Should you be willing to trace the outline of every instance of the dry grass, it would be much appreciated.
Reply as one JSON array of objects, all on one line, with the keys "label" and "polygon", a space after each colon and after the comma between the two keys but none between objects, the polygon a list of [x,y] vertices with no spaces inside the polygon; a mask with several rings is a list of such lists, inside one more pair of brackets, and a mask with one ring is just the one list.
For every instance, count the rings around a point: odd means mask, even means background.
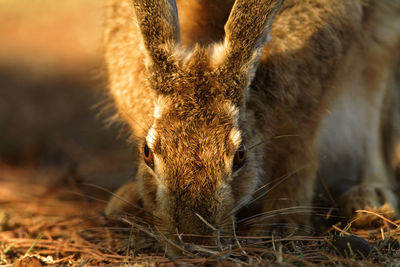
[{"label": "dry grass", "polygon": [[[84,266],[127,265],[179,265],[183,264],[196,265],[214,264],[227,265],[265,265],[269,263],[281,264],[287,266],[317,266],[324,265],[331,266],[340,264],[348,266],[382,266],[400,264],[399,244],[394,242],[400,235],[397,221],[391,222],[382,217],[383,226],[366,230],[346,228],[336,225],[321,236],[301,236],[295,235],[283,238],[276,236],[251,237],[237,236],[235,241],[223,247],[199,247],[188,244],[178,244],[185,252],[185,256],[171,259],[165,255],[159,241],[165,242],[164,236],[150,225],[130,223],[131,218],[105,218],[101,212],[104,206],[104,199],[109,196],[93,187],[76,182],[76,177],[67,173],[60,173],[54,170],[38,171],[18,169],[2,165],[0,175],[0,201],[1,205],[0,216],[0,266],[11,266],[17,260],[24,262],[33,257],[38,258],[37,264],[45,265]],[[373,248],[368,256],[361,256],[356,252],[357,244],[351,248],[355,251],[340,252],[332,245],[335,236],[350,234],[356,234],[369,242]]]}]

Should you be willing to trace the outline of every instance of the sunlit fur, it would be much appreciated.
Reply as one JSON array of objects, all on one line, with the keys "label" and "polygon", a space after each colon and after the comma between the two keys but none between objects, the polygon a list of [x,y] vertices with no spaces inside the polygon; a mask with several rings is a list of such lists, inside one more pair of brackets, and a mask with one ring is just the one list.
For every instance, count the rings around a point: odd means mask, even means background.
[{"label": "sunlit fur", "polygon": [[[288,0],[280,7],[281,1],[239,0],[232,8],[234,0],[178,0],[179,22],[174,1],[126,0],[109,0],[107,25],[105,35],[105,48],[109,77],[110,90],[122,119],[130,125],[133,137],[141,148],[147,140],[154,154],[154,170],[147,166],[139,154],[136,161],[139,166],[136,182],[130,184],[138,194],[129,199],[143,201],[144,208],[162,220],[160,228],[170,239],[177,239],[176,234],[196,234],[211,235],[216,233],[205,221],[224,233],[231,233],[233,212],[250,201],[264,212],[300,206],[310,206],[314,193],[315,178],[318,169],[330,188],[341,196],[343,214],[351,215],[355,208],[378,207],[386,202],[396,211],[397,201],[393,191],[393,148],[397,141],[398,81],[394,75],[399,62],[400,20],[400,0]],[[272,217],[269,221],[308,225],[309,213],[291,213]],[[232,172],[233,157],[241,142],[248,148],[246,164],[236,172]],[[119,213],[124,207],[115,197],[107,207],[107,214]],[[201,238],[189,237],[183,241],[202,243],[210,243]],[[267,183],[273,186],[273,190],[261,187]],[[122,196],[129,196],[125,187]],[[258,201],[252,201],[257,192]]]}]

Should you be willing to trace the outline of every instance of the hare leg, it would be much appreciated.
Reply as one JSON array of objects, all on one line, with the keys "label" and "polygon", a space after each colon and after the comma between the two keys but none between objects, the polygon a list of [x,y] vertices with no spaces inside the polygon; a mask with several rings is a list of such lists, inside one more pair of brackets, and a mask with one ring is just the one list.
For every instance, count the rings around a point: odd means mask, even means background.
[{"label": "hare leg", "polygon": [[373,110],[369,113],[371,126],[368,130],[369,134],[365,143],[365,157],[358,178],[358,184],[343,194],[340,198],[340,206],[342,211],[345,215],[350,217],[355,215],[355,224],[360,226],[369,224],[379,218],[365,213],[360,213],[354,214],[355,211],[364,209],[373,211],[384,215],[385,216],[392,217],[398,214],[398,199],[395,193],[394,167],[391,161],[393,157],[395,145],[398,139],[398,115],[393,113],[398,112],[397,101],[393,101],[398,98],[398,88],[394,82],[389,83],[387,92],[381,108]]},{"label": "hare leg", "polygon": [[[391,216],[397,213],[397,199],[393,191],[393,174],[384,155],[385,146],[392,146],[393,142],[385,142],[383,137],[388,136],[387,130],[391,127],[385,127],[385,120],[389,119],[394,115],[389,113],[394,109],[387,106],[393,90],[392,75],[393,61],[389,60],[391,55],[376,53],[374,57],[362,60],[356,64],[348,76],[342,77],[342,93],[326,117],[324,123],[321,136],[320,156],[320,172],[335,197],[339,197],[339,204],[342,214],[350,218],[354,216],[356,210],[368,209]],[[371,222],[370,217],[359,213],[355,224],[364,225]]]}]

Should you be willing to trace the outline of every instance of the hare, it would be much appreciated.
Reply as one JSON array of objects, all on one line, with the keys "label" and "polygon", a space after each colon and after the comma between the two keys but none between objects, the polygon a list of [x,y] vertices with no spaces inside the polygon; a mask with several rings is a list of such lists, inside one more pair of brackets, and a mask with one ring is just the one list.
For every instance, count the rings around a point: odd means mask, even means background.
[{"label": "hare", "polygon": [[[176,4],[174,0],[109,0],[105,42],[105,54],[109,75],[109,88],[121,119],[128,124],[137,147],[137,179],[121,187],[106,207],[106,214],[117,214],[142,208],[154,216],[159,229],[173,241],[182,235],[183,241],[204,244],[213,243],[216,232],[227,235],[232,233],[238,213],[250,215],[264,214],[266,227],[273,228],[279,225],[309,225],[310,211],[316,186],[316,176],[320,175],[338,202],[344,215],[351,217],[356,209],[385,209],[396,215],[398,205],[395,191],[394,148],[397,143],[399,103],[399,79],[400,17],[400,0],[394,0],[235,0],[181,0]],[[295,212],[302,207],[304,212]]]}]

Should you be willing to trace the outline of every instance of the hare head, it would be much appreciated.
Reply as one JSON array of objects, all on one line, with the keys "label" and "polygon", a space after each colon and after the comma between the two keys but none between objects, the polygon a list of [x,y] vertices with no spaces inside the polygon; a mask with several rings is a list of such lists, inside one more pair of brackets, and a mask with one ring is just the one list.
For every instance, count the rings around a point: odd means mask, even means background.
[{"label": "hare head", "polygon": [[[134,4],[135,15],[141,34],[145,55],[147,90],[151,90],[155,95],[152,124],[142,138],[140,148],[142,156],[139,171],[140,181],[144,205],[151,209],[156,216],[162,219],[162,229],[172,237],[175,234],[212,235],[216,229],[225,233],[232,231],[232,216],[234,207],[245,202],[253,192],[257,182],[257,162],[254,151],[250,149],[246,135],[251,129],[246,120],[246,93],[254,75],[264,46],[267,40],[273,18],[283,1],[269,0],[244,0],[236,1],[225,27],[225,38],[222,44],[215,44],[205,47],[196,46],[187,50],[181,46],[177,10],[175,2],[171,0],[150,1],[136,0]],[[208,239],[191,237],[183,235],[184,241],[200,243],[210,243]]]}]

